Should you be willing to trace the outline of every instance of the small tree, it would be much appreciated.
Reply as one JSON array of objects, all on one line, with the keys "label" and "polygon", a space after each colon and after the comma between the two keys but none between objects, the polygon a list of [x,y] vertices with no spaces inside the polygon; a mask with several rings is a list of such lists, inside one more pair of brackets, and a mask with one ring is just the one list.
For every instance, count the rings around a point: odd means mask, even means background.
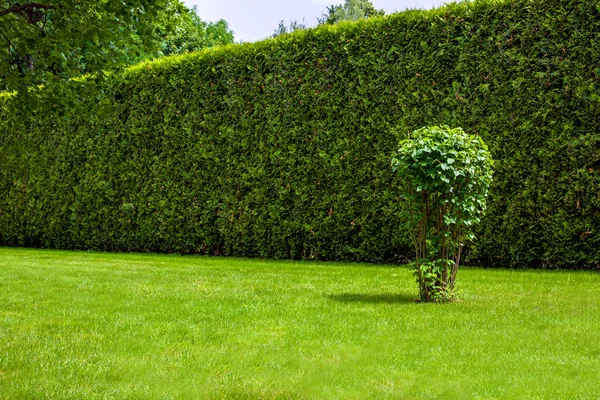
[{"label": "small tree", "polygon": [[457,272],[464,244],[474,238],[473,227],[480,222],[480,217],[485,209],[485,202],[492,179],[493,161],[486,145],[480,137],[466,134],[461,128],[452,129],[447,126],[435,126],[418,129],[409,138],[400,142],[400,146],[392,161],[393,167],[398,173],[402,181],[406,203],[408,225],[415,248],[416,256],[414,271],[419,287],[420,300],[424,302],[440,302],[453,300]]},{"label": "small tree", "polygon": [[327,7],[327,12],[323,14],[322,18],[318,18],[319,25],[326,24],[332,25],[342,21],[355,21],[360,19],[381,16],[385,15],[385,11],[376,9],[370,0],[345,0],[343,4],[334,5]]},{"label": "small tree", "polygon": [[278,27],[277,28],[271,36],[271,37],[275,37],[300,30],[304,30],[308,29],[308,27],[304,22],[300,23],[297,21],[290,21],[289,26],[286,26],[283,20],[281,20]]}]

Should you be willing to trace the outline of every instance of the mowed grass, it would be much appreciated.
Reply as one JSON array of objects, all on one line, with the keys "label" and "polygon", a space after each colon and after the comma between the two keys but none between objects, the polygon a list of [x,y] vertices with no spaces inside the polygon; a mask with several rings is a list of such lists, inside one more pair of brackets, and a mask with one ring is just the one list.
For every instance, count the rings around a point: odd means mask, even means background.
[{"label": "mowed grass", "polygon": [[441,305],[415,303],[416,286],[407,267],[352,264],[255,260],[222,258],[71,252],[0,248],[0,398],[5,399],[126,399],[212,398],[255,399],[306,399],[549,398],[600,398],[600,274],[587,272],[489,270],[465,267],[459,273],[462,302]]}]

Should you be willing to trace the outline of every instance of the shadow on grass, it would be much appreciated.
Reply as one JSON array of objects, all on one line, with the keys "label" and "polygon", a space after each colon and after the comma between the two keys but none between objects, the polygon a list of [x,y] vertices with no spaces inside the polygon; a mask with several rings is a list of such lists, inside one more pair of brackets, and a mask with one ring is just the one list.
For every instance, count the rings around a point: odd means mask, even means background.
[{"label": "shadow on grass", "polygon": [[328,298],[335,301],[346,303],[357,303],[380,304],[386,304],[415,303],[419,297],[413,294],[403,293],[368,294],[352,293],[343,293],[341,294],[337,294],[327,295]]}]

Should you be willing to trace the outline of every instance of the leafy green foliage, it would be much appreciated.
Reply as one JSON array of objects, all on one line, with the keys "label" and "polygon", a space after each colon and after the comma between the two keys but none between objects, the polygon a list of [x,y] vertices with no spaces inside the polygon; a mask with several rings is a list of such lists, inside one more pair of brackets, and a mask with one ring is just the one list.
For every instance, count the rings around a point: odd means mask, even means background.
[{"label": "leafy green foliage", "polygon": [[168,33],[162,40],[160,55],[180,54],[221,45],[232,44],[234,41],[234,34],[229,28],[228,22],[222,19],[216,22],[207,22],[202,20],[195,5],[188,13],[182,17],[180,22],[173,31]]},{"label": "leafy green foliage", "polygon": [[82,3],[78,1],[67,0],[59,2],[25,2],[5,1],[0,3],[0,91],[17,92],[21,98],[20,110],[27,112],[63,101],[64,97],[75,98],[82,88],[81,78],[85,75],[87,96],[101,97],[103,93],[101,86],[107,74],[112,74],[125,66],[164,55],[188,52],[218,45],[233,43],[233,34],[224,20],[209,24],[201,20],[195,8],[189,10],[178,0],[163,0],[152,2],[141,0],[130,1],[114,0]]},{"label": "leafy green foliage", "polygon": [[41,85],[50,84],[58,80],[68,80],[87,73],[98,73],[134,63],[157,51],[160,47],[161,35],[169,33],[187,11],[179,0],[161,0],[157,1],[135,0],[130,1],[110,0],[84,3],[73,0],[26,2],[22,3],[10,0],[0,1],[0,18],[2,22],[0,30],[0,89],[10,91],[16,91],[24,96]]},{"label": "leafy green foliage", "polygon": [[402,140],[398,151],[393,158],[393,167],[405,184],[405,196],[408,226],[416,252],[415,269],[421,301],[446,301],[453,299],[456,277],[463,248],[466,242],[474,239],[473,229],[480,221],[480,216],[485,209],[486,199],[491,184],[493,161],[486,145],[480,137],[466,134],[461,128],[452,129],[446,126],[439,127],[435,126],[418,129],[407,139]]},{"label": "leafy green foliage", "polygon": [[600,72],[589,66],[600,65],[600,54],[595,50],[600,34],[600,11],[594,2],[575,0],[560,2],[517,0],[503,3],[461,3],[430,11],[413,11],[305,30],[256,43],[220,47],[133,66],[124,77],[111,78],[103,101],[83,93],[75,103],[83,111],[73,116],[68,105],[57,105],[20,119],[13,117],[17,109],[9,98],[0,109],[0,243],[7,245],[217,254],[247,256],[387,262],[405,261],[413,256],[410,239],[402,228],[401,183],[389,164],[398,142],[420,127],[438,125],[458,126],[484,140],[494,160],[494,178],[487,201],[487,211],[475,233],[478,239],[465,248],[466,261],[491,265],[592,267],[600,262],[600,156],[598,152],[600,111]]}]

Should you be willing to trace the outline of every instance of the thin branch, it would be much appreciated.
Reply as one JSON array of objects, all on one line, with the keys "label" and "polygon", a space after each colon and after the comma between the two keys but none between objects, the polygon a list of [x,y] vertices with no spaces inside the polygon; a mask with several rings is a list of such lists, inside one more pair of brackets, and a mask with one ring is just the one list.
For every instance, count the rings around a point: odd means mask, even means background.
[{"label": "thin branch", "polygon": [[43,23],[40,29],[40,33],[41,32],[43,33],[45,29],[45,27],[47,23],[48,18],[48,14],[46,13],[43,18]]},{"label": "thin branch", "polygon": [[55,9],[61,6],[60,4],[56,5],[45,4],[37,3],[27,3],[23,4],[16,4],[9,8],[0,11],[0,17],[9,14],[21,14],[28,11],[30,12],[36,9],[44,9],[46,10]]},{"label": "thin branch", "polygon": [[9,51],[10,53],[10,48],[13,47],[12,41],[3,33],[4,32],[0,30],[0,36],[2,36],[8,43],[9,47]]}]

